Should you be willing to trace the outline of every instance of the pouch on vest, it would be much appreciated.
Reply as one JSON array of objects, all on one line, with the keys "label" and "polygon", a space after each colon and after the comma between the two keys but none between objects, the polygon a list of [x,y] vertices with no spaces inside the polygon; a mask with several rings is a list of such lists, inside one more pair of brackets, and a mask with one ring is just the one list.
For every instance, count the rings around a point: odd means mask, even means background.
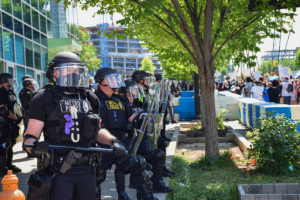
[{"label": "pouch on vest", "polygon": [[97,140],[98,132],[100,129],[100,124],[99,126],[100,118],[97,114],[89,113],[87,113],[84,118],[83,123],[82,132],[82,136],[90,140]]},{"label": "pouch on vest", "polygon": [[28,181],[28,191],[27,200],[49,200],[49,194],[51,187],[51,177],[48,175],[37,171],[31,175]]}]

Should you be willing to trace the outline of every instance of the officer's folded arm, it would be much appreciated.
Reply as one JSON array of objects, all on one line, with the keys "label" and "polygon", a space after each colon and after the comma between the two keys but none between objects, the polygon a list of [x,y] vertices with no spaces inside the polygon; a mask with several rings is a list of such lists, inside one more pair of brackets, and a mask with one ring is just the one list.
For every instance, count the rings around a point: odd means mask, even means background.
[{"label": "officer's folded arm", "polygon": [[[42,130],[44,126],[44,122],[36,119],[29,119],[28,126],[25,133],[24,138],[24,144],[34,144],[40,137]],[[28,153],[32,153],[30,147],[26,147],[25,149]]]}]

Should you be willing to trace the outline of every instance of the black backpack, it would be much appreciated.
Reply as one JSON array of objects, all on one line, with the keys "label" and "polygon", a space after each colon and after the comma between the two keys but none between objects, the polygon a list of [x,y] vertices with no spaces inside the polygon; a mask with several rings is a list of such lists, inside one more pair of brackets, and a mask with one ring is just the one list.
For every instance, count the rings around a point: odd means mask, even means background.
[{"label": "black backpack", "polygon": [[288,86],[286,90],[288,90],[286,91],[290,93],[293,92],[293,85],[292,84],[288,84]]}]

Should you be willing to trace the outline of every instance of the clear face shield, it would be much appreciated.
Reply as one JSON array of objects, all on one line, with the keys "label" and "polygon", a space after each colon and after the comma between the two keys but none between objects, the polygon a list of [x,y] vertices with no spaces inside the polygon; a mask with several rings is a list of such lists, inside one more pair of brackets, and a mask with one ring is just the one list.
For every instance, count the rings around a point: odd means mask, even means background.
[{"label": "clear face shield", "polygon": [[62,87],[81,88],[88,88],[89,86],[89,80],[88,69],[85,67],[81,65],[75,64],[63,64],[58,67],[55,67],[54,70],[54,75],[56,79],[56,84]]},{"label": "clear face shield", "polygon": [[112,73],[114,74],[110,74],[106,76],[105,76],[104,80],[106,81],[106,85],[103,86],[107,86],[113,89],[117,89],[121,87],[125,86],[125,84],[122,77],[118,74],[116,73]]},{"label": "clear face shield", "polygon": [[131,87],[127,88],[127,92],[129,92],[130,96],[134,99],[140,99],[138,98],[143,97],[143,93],[144,94],[142,89],[141,87],[137,85],[132,85],[134,86],[129,86]]},{"label": "clear face shield", "polygon": [[144,85],[149,87],[156,82],[155,77],[146,77],[142,80],[145,81],[143,83]]}]

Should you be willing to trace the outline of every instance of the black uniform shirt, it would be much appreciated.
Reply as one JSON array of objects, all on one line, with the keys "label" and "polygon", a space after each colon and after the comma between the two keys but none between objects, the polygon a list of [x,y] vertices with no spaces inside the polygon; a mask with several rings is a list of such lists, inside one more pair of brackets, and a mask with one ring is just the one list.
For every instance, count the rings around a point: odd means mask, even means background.
[{"label": "black uniform shirt", "polygon": [[32,91],[26,88],[24,88],[20,91],[19,95],[20,101],[23,109],[27,111],[29,110],[30,104],[32,99],[33,93]]},{"label": "black uniform shirt", "polygon": [[122,138],[124,134],[127,130],[128,119],[133,113],[132,109],[130,105],[131,104],[124,104],[124,102],[118,95],[112,94],[114,95],[110,98],[103,93],[99,88],[96,92],[97,97],[99,98],[100,104],[100,115],[102,122],[100,127],[105,128],[109,130],[112,134],[120,139]]},{"label": "black uniform shirt", "polygon": [[13,109],[14,103],[11,103],[9,100],[9,95],[14,95],[15,97],[15,93],[10,89],[8,92],[4,87],[1,87],[0,90],[0,105],[5,105],[8,109],[9,110],[12,112],[13,112]]}]

